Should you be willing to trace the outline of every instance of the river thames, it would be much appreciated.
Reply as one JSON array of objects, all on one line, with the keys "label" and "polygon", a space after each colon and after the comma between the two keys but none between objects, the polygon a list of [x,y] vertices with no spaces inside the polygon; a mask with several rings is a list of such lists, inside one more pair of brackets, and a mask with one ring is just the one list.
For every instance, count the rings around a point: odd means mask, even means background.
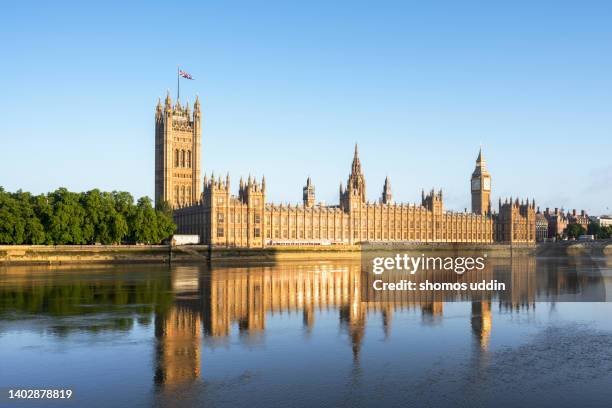
[{"label": "river thames", "polygon": [[[506,291],[475,296],[423,293],[389,302],[363,301],[359,261],[283,262],[241,265],[209,265],[19,266],[0,268],[0,406],[173,407],[177,406],[252,407],[359,407],[364,406],[482,407],[539,406],[612,406],[612,302],[612,258],[522,258],[490,260],[488,276],[506,282]],[[71,389],[72,397],[67,400],[9,400],[9,389]]]}]

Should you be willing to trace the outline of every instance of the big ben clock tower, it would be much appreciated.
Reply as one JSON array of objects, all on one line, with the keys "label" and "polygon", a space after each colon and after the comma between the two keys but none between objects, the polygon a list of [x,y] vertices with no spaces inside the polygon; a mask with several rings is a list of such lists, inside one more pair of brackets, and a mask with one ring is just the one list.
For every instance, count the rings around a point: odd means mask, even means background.
[{"label": "big ben clock tower", "polygon": [[481,148],[476,162],[476,166],[471,177],[471,187],[472,209],[473,213],[482,215],[489,214],[491,209],[490,201],[491,183],[491,177],[486,169],[485,162],[482,152],[482,148]]}]

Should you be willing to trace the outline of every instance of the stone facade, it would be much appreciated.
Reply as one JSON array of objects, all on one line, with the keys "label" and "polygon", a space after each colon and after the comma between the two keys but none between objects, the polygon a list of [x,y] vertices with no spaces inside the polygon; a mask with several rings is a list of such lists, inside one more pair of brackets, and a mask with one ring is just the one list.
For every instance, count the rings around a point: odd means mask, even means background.
[{"label": "stone facade", "polygon": [[194,204],[200,201],[201,125],[200,100],[196,97],[193,112],[191,112],[188,102],[183,108],[178,100],[174,107],[168,93],[163,107],[159,99],[155,112],[155,203],[167,202],[172,208],[182,207]]},{"label": "stone facade", "polygon": [[545,215],[540,212],[538,207],[536,215],[536,241],[540,242],[544,242],[548,239],[549,225],[548,221]]},{"label": "stone facade", "polygon": [[[309,176],[303,189],[303,202],[300,206],[267,203],[265,177],[258,181],[249,176],[247,181],[240,179],[237,196],[232,195],[229,174],[224,178],[212,175],[210,179],[204,176],[203,190],[197,201],[191,200],[181,194],[167,196],[174,206],[174,218],[180,234],[198,234],[204,244],[232,247],[262,247],[278,245],[309,245],[356,244],[368,242],[504,243],[535,243],[535,202],[513,200],[500,201],[498,211],[494,213],[490,205],[491,177],[486,168],[484,157],[480,150],[471,179],[472,213],[444,211],[442,191],[422,192],[420,205],[393,202],[390,179],[386,178],[379,203],[366,202],[366,183],[356,146],[347,184],[340,184],[338,205],[327,206],[315,203],[315,188]],[[156,120],[185,112],[179,105],[172,110],[168,97],[163,113],[158,105]],[[193,139],[199,139],[199,105],[196,100],[198,114],[192,115]],[[193,144],[192,156],[199,157],[199,142]],[[185,184],[197,181],[195,169],[192,178],[185,178]],[[162,181],[160,185],[182,183],[183,177],[169,183]],[[195,198],[197,191],[193,184],[189,185]]]}]

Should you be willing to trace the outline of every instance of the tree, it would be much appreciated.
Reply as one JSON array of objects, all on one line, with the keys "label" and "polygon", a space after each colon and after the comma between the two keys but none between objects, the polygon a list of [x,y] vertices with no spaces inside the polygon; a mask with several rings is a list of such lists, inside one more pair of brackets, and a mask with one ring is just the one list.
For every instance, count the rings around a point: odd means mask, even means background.
[{"label": "tree", "polygon": [[24,239],[25,225],[24,221],[20,218],[16,200],[8,193],[1,189],[0,192],[0,242],[8,244],[22,244]]},{"label": "tree", "polygon": [[158,210],[153,208],[151,200],[147,197],[142,197],[135,205],[133,196],[126,192],[103,192],[97,189],[82,193],[73,193],[62,187],[51,193],[33,196],[29,193],[20,191],[9,193],[0,186],[0,244],[86,244],[101,243],[108,244],[119,243],[129,240],[133,242],[158,243],[173,233],[176,227],[172,220],[171,207],[162,205]]},{"label": "tree", "polygon": [[566,233],[569,238],[577,238],[581,235],[585,235],[586,231],[582,225],[578,224],[569,224],[566,229]]},{"label": "tree", "polygon": [[84,226],[85,212],[79,201],[79,194],[73,193],[64,188],[60,188],[49,195],[50,202],[53,209],[53,213],[48,233],[50,234],[51,242],[55,244],[83,244],[87,243],[85,232],[89,235],[89,231],[84,231]]},{"label": "tree", "polygon": [[588,234],[594,235],[598,239],[608,239],[612,238],[612,226],[601,226],[600,224],[595,222],[591,222],[588,226]]},{"label": "tree", "polygon": [[158,242],[162,239],[158,240],[157,227],[157,218],[155,210],[153,209],[151,200],[147,197],[142,197],[137,202],[135,211],[133,212],[132,219],[132,239],[134,242],[147,243]]},{"label": "tree", "polygon": [[17,212],[16,216],[24,223],[23,239],[23,243],[30,244],[42,244],[45,240],[45,236],[44,229],[34,210],[33,203],[33,199],[30,193],[22,192],[20,190],[13,194],[13,199],[15,200],[17,207]]}]

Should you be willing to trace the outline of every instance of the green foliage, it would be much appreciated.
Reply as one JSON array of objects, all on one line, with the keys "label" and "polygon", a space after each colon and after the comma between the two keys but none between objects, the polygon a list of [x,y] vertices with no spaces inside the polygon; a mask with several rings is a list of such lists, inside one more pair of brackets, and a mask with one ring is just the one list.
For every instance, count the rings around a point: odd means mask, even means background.
[{"label": "green foliage", "polygon": [[170,207],[162,205],[159,209],[154,209],[149,197],[143,197],[135,204],[132,196],[126,192],[102,192],[96,189],[83,193],[73,193],[62,187],[48,194],[35,196],[21,191],[10,193],[0,187],[0,244],[112,244],[125,242],[158,243],[172,234],[176,228],[173,222]]},{"label": "green foliage", "polygon": [[566,229],[566,233],[569,238],[577,238],[581,235],[587,234],[586,233],[586,231],[582,225],[578,224],[569,224]]},{"label": "green foliage", "polygon": [[596,239],[608,239],[612,238],[612,226],[601,226],[600,224],[593,222],[588,225],[587,234],[594,235]]}]

